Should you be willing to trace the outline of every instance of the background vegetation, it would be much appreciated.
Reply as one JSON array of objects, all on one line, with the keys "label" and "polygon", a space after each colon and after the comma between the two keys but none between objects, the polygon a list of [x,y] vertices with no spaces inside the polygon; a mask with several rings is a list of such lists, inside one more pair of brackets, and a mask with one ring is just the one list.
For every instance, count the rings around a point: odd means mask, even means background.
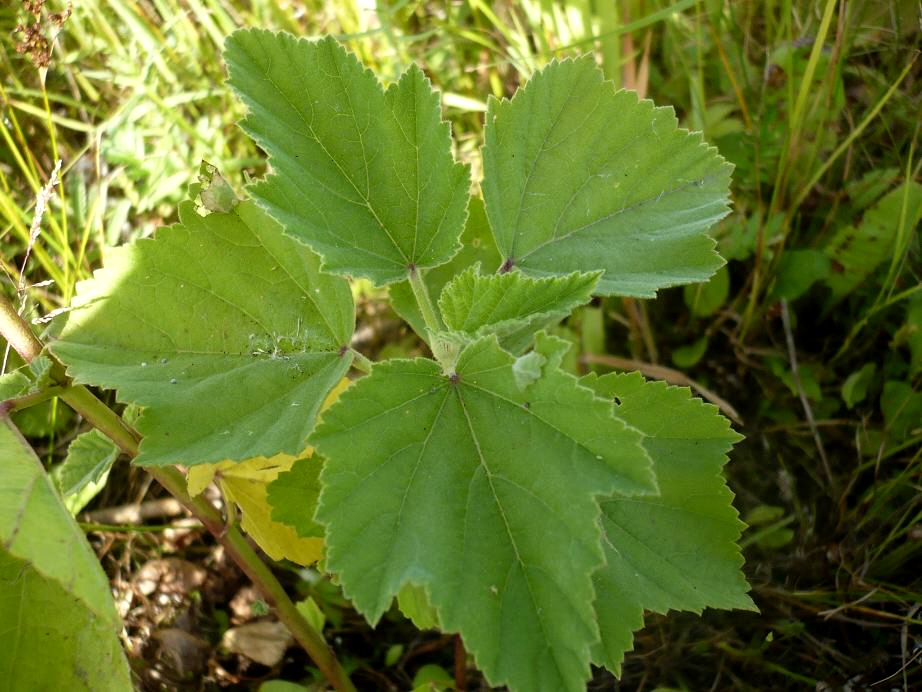
[{"label": "background vegetation", "polygon": [[[684,126],[700,131],[734,163],[733,213],[714,231],[729,265],[705,285],[666,291],[655,301],[605,299],[581,310],[559,332],[574,342],[570,367],[576,370],[626,368],[691,385],[720,406],[746,437],[727,466],[739,510],[752,527],[743,537],[748,573],[761,613],[650,616],[619,682],[600,672],[592,689],[906,689],[922,686],[922,283],[918,224],[922,210],[918,147],[920,122],[919,6],[915,0],[769,0],[745,3],[726,0],[423,1],[121,0],[25,0],[0,6],[0,261],[3,288],[36,323],[68,303],[78,282],[104,263],[108,249],[170,223],[203,158],[218,166],[235,186],[262,172],[263,157],[234,125],[242,110],[225,87],[220,53],[224,36],[239,26],[273,27],[303,35],[334,34],[388,80],[416,60],[443,92],[445,115],[453,123],[460,158],[471,163],[477,179],[486,98],[506,95],[548,60],[593,51],[614,83],[675,107]],[[99,510],[159,497],[142,472],[122,464],[88,508],[85,525],[111,578],[127,623],[125,638],[144,689],[256,688],[265,680],[311,681],[307,659],[294,649],[277,665],[261,665],[218,645],[229,625],[266,615],[217,549],[163,508],[159,519],[124,524]],[[312,597],[326,619],[325,634],[350,666],[359,689],[406,689],[427,679],[456,684],[454,640],[416,630],[395,612],[374,632],[345,605],[335,586],[316,572],[277,566],[290,589]],[[362,284],[358,347],[368,355],[412,353],[423,347],[387,309],[382,296]],[[17,422],[51,467],[84,424],[52,402],[19,414]],[[151,565],[175,570],[170,590],[159,572],[149,591]],[[469,690],[481,684],[473,672],[466,676]]]}]

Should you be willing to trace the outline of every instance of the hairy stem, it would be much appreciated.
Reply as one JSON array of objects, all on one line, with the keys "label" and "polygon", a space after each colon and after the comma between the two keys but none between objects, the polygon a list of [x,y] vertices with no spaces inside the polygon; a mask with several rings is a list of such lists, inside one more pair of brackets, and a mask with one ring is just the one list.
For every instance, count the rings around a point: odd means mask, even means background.
[{"label": "hairy stem", "polygon": [[431,331],[441,331],[443,327],[432,302],[427,288],[424,283],[417,267],[412,267],[409,271],[409,281],[426,326]]},{"label": "hairy stem", "polygon": [[[320,633],[301,615],[276,578],[239,531],[233,527],[228,528],[219,512],[201,497],[189,497],[184,476],[175,467],[146,467],[147,472],[196,517],[219,542],[238,566],[252,581],[276,610],[278,617],[307,652],[335,689],[341,692],[354,692],[354,687]],[[140,435],[84,386],[66,386],[67,382],[62,382],[65,386],[59,396],[86,420],[106,435],[131,458],[138,455]],[[0,332],[26,362],[30,362],[41,353],[43,346],[29,327],[16,312],[6,296],[0,295]],[[54,358],[55,366],[63,374],[63,367]]]}]

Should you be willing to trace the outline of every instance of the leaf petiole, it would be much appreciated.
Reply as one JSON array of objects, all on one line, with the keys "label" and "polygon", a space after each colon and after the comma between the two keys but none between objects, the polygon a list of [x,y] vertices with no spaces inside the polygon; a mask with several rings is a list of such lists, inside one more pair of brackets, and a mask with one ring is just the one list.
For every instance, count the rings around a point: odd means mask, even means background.
[{"label": "leaf petiole", "polygon": [[428,291],[416,266],[411,266],[408,270],[409,280],[412,290],[418,304],[426,326],[430,332],[436,332],[444,330],[441,320],[436,312]]},{"label": "leaf petiole", "polygon": [[370,374],[374,363],[361,353],[354,349],[350,349],[353,357],[352,366],[353,367],[363,373]]}]

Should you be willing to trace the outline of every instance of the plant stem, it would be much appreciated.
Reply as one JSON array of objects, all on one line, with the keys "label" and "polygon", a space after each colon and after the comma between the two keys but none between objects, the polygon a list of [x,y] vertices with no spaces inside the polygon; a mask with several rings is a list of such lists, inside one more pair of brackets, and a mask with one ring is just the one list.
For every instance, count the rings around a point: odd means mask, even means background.
[{"label": "plant stem", "polygon": [[30,362],[42,351],[42,345],[31,329],[23,320],[5,295],[0,294],[0,332],[8,342],[26,362]]},{"label": "plant stem", "polygon": [[[145,467],[146,471],[197,518],[218,541],[228,554],[275,608],[278,617],[307,652],[335,689],[341,692],[354,692],[354,687],[320,633],[303,617],[273,574],[260,558],[240,531],[233,527],[228,528],[219,512],[202,497],[191,498],[188,493],[184,476],[174,467]],[[140,435],[84,386],[66,386],[59,396],[86,420],[106,435],[130,457],[138,456]],[[29,327],[16,312],[6,296],[0,295],[0,332],[17,351],[26,362],[30,362],[42,352],[43,346]],[[63,373],[63,366],[53,358],[55,366]]]},{"label": "plant stem", "polygon": [[0,401],[0,413],[10,413],[28,408],[60,395],[63,390],[61,387],[54,385],[33,393],[4,401]]},{"label": "plant stem", "polygon": [[441,322],[436,312],[428,291],[417,268],[414,267],[409,270],[409,281],[426,326],[431,332],[440,331],[443,329]]}]

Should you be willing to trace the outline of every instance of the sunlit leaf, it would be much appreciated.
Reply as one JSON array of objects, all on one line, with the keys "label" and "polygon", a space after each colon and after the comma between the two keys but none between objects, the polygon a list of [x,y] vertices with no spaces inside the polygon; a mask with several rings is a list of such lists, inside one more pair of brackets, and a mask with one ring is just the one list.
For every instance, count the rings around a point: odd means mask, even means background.
[{"label": "sunlit leaf", "polygon": [[155,465],[182,463],[186,465],[285,453],[300,454],[323,398],[349,367],[348,345],[354,325],[354,309],[349,287],[343,279],[319,273],[319,259],[304,246],[282,235],[276,222],[250,202],[240,202],[230,213],[199,216],[190,202],[180,206],[180,223],[160,231],[155,239],[142,240],[109,253],[106,267],[82,285],[61,337],[51,345],[76,381],[117,389],[119,400],[146,407],[136,426],[144,437],[137,463]]},{"label": "sunlit leaf", "polygon": [[129,671],[117,634],[121,624],[109,591],[108,580],[84,535],[60,500],[38,458],[5,417],[0,417],[0,682],[13,684],[12,689],[59,690],[95,690],[118,692],[131,688]]},{"label": "sunlit leaf", "polygon": [[465,217],[470,182],[467,168],[453,161],[449,125],[440,118],[440,99],[421,69],[413,64],[386,92],[376,77],[330,36],[314,42],[264,30],[241,30],[228,37],[225,50],[231,85],[250,110],[241,126],[269,155],[274,174],[250,187],[250,193],[295,237],[305,242],[323,257],[325,271],[366,277],[380,285],[406,279],[409,266],[420,269],[442,265],[456,253]]}]

